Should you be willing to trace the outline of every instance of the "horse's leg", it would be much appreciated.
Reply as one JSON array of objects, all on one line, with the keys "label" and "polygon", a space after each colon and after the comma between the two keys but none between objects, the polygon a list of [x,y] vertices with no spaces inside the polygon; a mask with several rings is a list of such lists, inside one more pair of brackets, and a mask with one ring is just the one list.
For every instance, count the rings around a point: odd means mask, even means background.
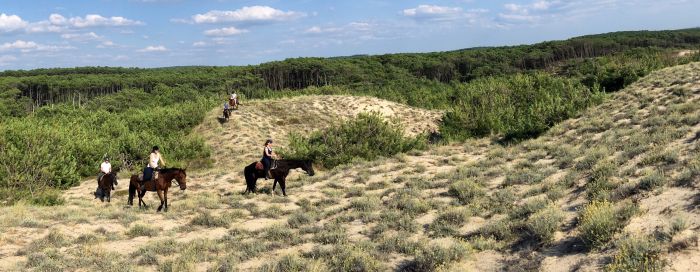
[{"label": "horse's leg", "polygon": [[147,208],[147,206],[145,202],[144,200],[143,202],[143,198],[146,192],[144,189],[143,191],[139,189],[138,193],[139,201],[139,206],[140,208],[142,203],[143,203],[143,207],[146,208]]},{"label": "horse's leg", "polygon": [[164,205],[165,203],[164,211],[167,212],[168,210],[168,204],[167,195],[168,189],[167,187],[164,191]]},{"label": "horse's leg", "polygon": [[[274,195],[275,193],[276,186],[278,182],[277,178],[275,178],[273,182],[273,186],[271,191],[271,195]],[[281,186],[281,183],[280,184]]]},{"label": "horse's leg", "polygon": [[157,211],[158,212],[160,212],[162,209],[164,204],[163,191],[161,190],[157,190],[157,193],[161,202],[161,203],[158,208]]},{"label": "horse's leg", "polygon": [[281,180],[280,178],[280,186],[282,190],[283,194],[283,196],[287,197],[286,190],[286,178],[282,178]]},{"label": "horse's leg", "polygon": [[107,202],[110,203],[111,201],[111,190],[107,190],[106,195]]}]

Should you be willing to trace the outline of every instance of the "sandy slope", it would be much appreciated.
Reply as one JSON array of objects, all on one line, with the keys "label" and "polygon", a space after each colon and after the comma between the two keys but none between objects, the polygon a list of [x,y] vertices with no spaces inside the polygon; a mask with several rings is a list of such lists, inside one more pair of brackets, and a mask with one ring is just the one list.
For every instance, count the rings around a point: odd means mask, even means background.
[{"label": "sandy slope", "polygon": [[[166,213],[125,207],[125,186],[121,185],[114,202],[105,204],[92,200],[89,194],[94,185],[92,179],[66,192],[67,205],[53,208],[32,207],[21,205],[0,208],[0,271],[24,270],[28,267],[69,267],[73,257],[96,258],[109,251],[111,261],[103,266],[107,271],[172,269],[203,271],[231,266],[244,270],[254,270],[274,264],[284,256],[301,256],[320,271],[332,260],[322,252],[336,248],[363,264],[376,260],[381,270],[400,269],[411,265],[431,245],[467,244],[469,249],[465,256],[448,263],[442,268],[458,271],[496,271],[525,269],[543,271],[593,271],[602,269],[618,251],[613,243],[599,250],[589,251],[582,248],[577,223],[579,212],[588,202],[586,193],[591,167],[576,167],[593,157],[595,165],[609,160],[617,162],[609,180],[618,187],[611,192],[621,195],[619,201],[636,203],[639,210],[613,240],[619,240],[625,235],[641,236],[668,229],[673,219],[685,218],[685,229],[673,236],[661,257],[668,260],[667,270],[692,271],[700,257],[696,236],[700,227],[698,177],[692,177],[681,187],[676,182],[700,154],[696,136],[700,130],[700,63],[662,70],[609,98],[607,102],[557,126],[539,138],[510,146],[502,146],[487,139],[473,140],[459,145],[435,146],[426,151],[412,152],[374,162],[359,162],[320,172],[312,178],[295,171],[289,179],[288,198],[266,194],[243,196],[244,184],[241,174],[244,165],[258,159],[263,139],[272,138],[284,147],[288,132],[306,133],[326,127],[334,121],[368,110],[377,111],[402,123],[410,135],[436,128],[441,113],[417,109],[370,97],[320,96],[246,102],[228,123],[218,123],[219,109],[213,110],[205,122],[194,131],[213,147],[214,168],[189,173],[188,190],[172,192],[170,212]],[[545,199],[565,215],[551,242],[542,244],[518,240],[476,239],[485,227],[506,219],[515,211],[538,199]],[[455,210],[468,212],[466,220],[455,227],[455,234],[435,235],[430,231],[436,219]],[[478,194],[468,203],[461,203],[447,190],[455,181],[471,180],[483,190],[483,195]],[[622,189],[635,186],[653,171],[661,171],[666,182],[655,190],[627,192]],[[392,235],[404,235],[403,241],[416,242],[416,251],[379,250]],[[178,249],[172,252],[159,252],[148,246],[174,242]],[[67,243],[53,243],[47,238],[50,233],[62,235]],[[152,229],[151,237],[141,236],[137,226],[147,226]],[[310,222],[294,223],[304,213],[314,215]],[[337,243],[324,242],[328,234],[337,235]],[[269,192],[270,182],[260,181],[264,193]],[[88,263],[78,268],[92,271],[97,265]],[[517,237],[527,237],[521,229],[510,231]],[[152,195],[146,200],[153,205],[157,202]],[[494,209],[499,205],[507,208],[501,212]]]}]

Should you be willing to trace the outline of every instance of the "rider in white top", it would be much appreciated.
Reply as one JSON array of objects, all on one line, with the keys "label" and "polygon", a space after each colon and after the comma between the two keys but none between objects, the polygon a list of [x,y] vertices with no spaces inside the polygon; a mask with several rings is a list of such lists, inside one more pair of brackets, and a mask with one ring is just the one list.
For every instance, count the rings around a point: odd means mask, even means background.
[{"label": "rider in white top", "polygon": [[237,99],[237,95],[235,92],[231,94],[230,99],[232,100],[236,100]]},{"label": "rider in white top", "polygon": [[158,168],[159,162],[162,160],[164,164],[165,162],[160,153],[159,150],[155,149],[149,156],[149,162],[148,166],[151,168],[156,169]]},{"label": "rider in white top", "polygon": [[[154,179],[160,162],[164,164],[166,163],[159,151],[159,148],[156,146],[154,146],[151,153],[150,152],[148,163],[146,167],[144,169],[142,182],[148,181]],[[142,188],[144,185],[144,183],[142,183]]]},{"label": "rider in white top", "polygon": [[100,171],[98,174],[97,179],[98,183],[104,175],[109,174],[111,173],[112,169],[110,162],[108,157],[105,157],[104,161],[101,163],[100,167]]}]

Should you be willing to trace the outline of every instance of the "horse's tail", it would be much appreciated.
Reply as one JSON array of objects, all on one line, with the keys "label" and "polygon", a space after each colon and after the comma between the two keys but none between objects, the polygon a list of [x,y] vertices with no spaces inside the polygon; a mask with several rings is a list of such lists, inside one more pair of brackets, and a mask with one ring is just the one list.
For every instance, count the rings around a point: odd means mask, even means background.
[{"label": "horse's tail", "polygon": [[128,204],[131,205],[133,204],[133,200],[136,192],[136,186],[133,181],[133,179],[134,181],[133,176],[129,184],[129,189]]}]

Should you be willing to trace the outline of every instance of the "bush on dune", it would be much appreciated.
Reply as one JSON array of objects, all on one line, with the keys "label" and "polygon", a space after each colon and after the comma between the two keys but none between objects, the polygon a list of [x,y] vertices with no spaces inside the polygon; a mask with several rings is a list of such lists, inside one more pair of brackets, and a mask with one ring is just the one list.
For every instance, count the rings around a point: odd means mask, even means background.
[{"label": "bush on dune", "polygon": [[573,117],[580,111],[590,106],[601,102],[603,95],[596,89],[591,90],[575,80],[560,78],[542,73],[534,74],[521,74],[510,76],[485,78],[476,80],[467,84],[460,84],[457,88],[456,93],[457,100],[454,108],[446,113],[441,128],[441,132],[454,139],[464,139],[470,137],[479,137],[494,134],[502,135],[509,139],[513,138],[517,139],[526,138],[538,135],[560,121]]},{"label": "bush on dune", "polygon": [[328,168],[351,162],[355,158],[371,160],[384,156],[389,156],[414,149],[425,147],[426,143],[423,138],[410,138],[404,136],[402,128],[385,120],[378,113],[361,113],[355,118],[336,125],[322,131],[317,131],[306,137],[296,134],[291,135],[289,148],[284,153],[287,158],[310,159]]}]

